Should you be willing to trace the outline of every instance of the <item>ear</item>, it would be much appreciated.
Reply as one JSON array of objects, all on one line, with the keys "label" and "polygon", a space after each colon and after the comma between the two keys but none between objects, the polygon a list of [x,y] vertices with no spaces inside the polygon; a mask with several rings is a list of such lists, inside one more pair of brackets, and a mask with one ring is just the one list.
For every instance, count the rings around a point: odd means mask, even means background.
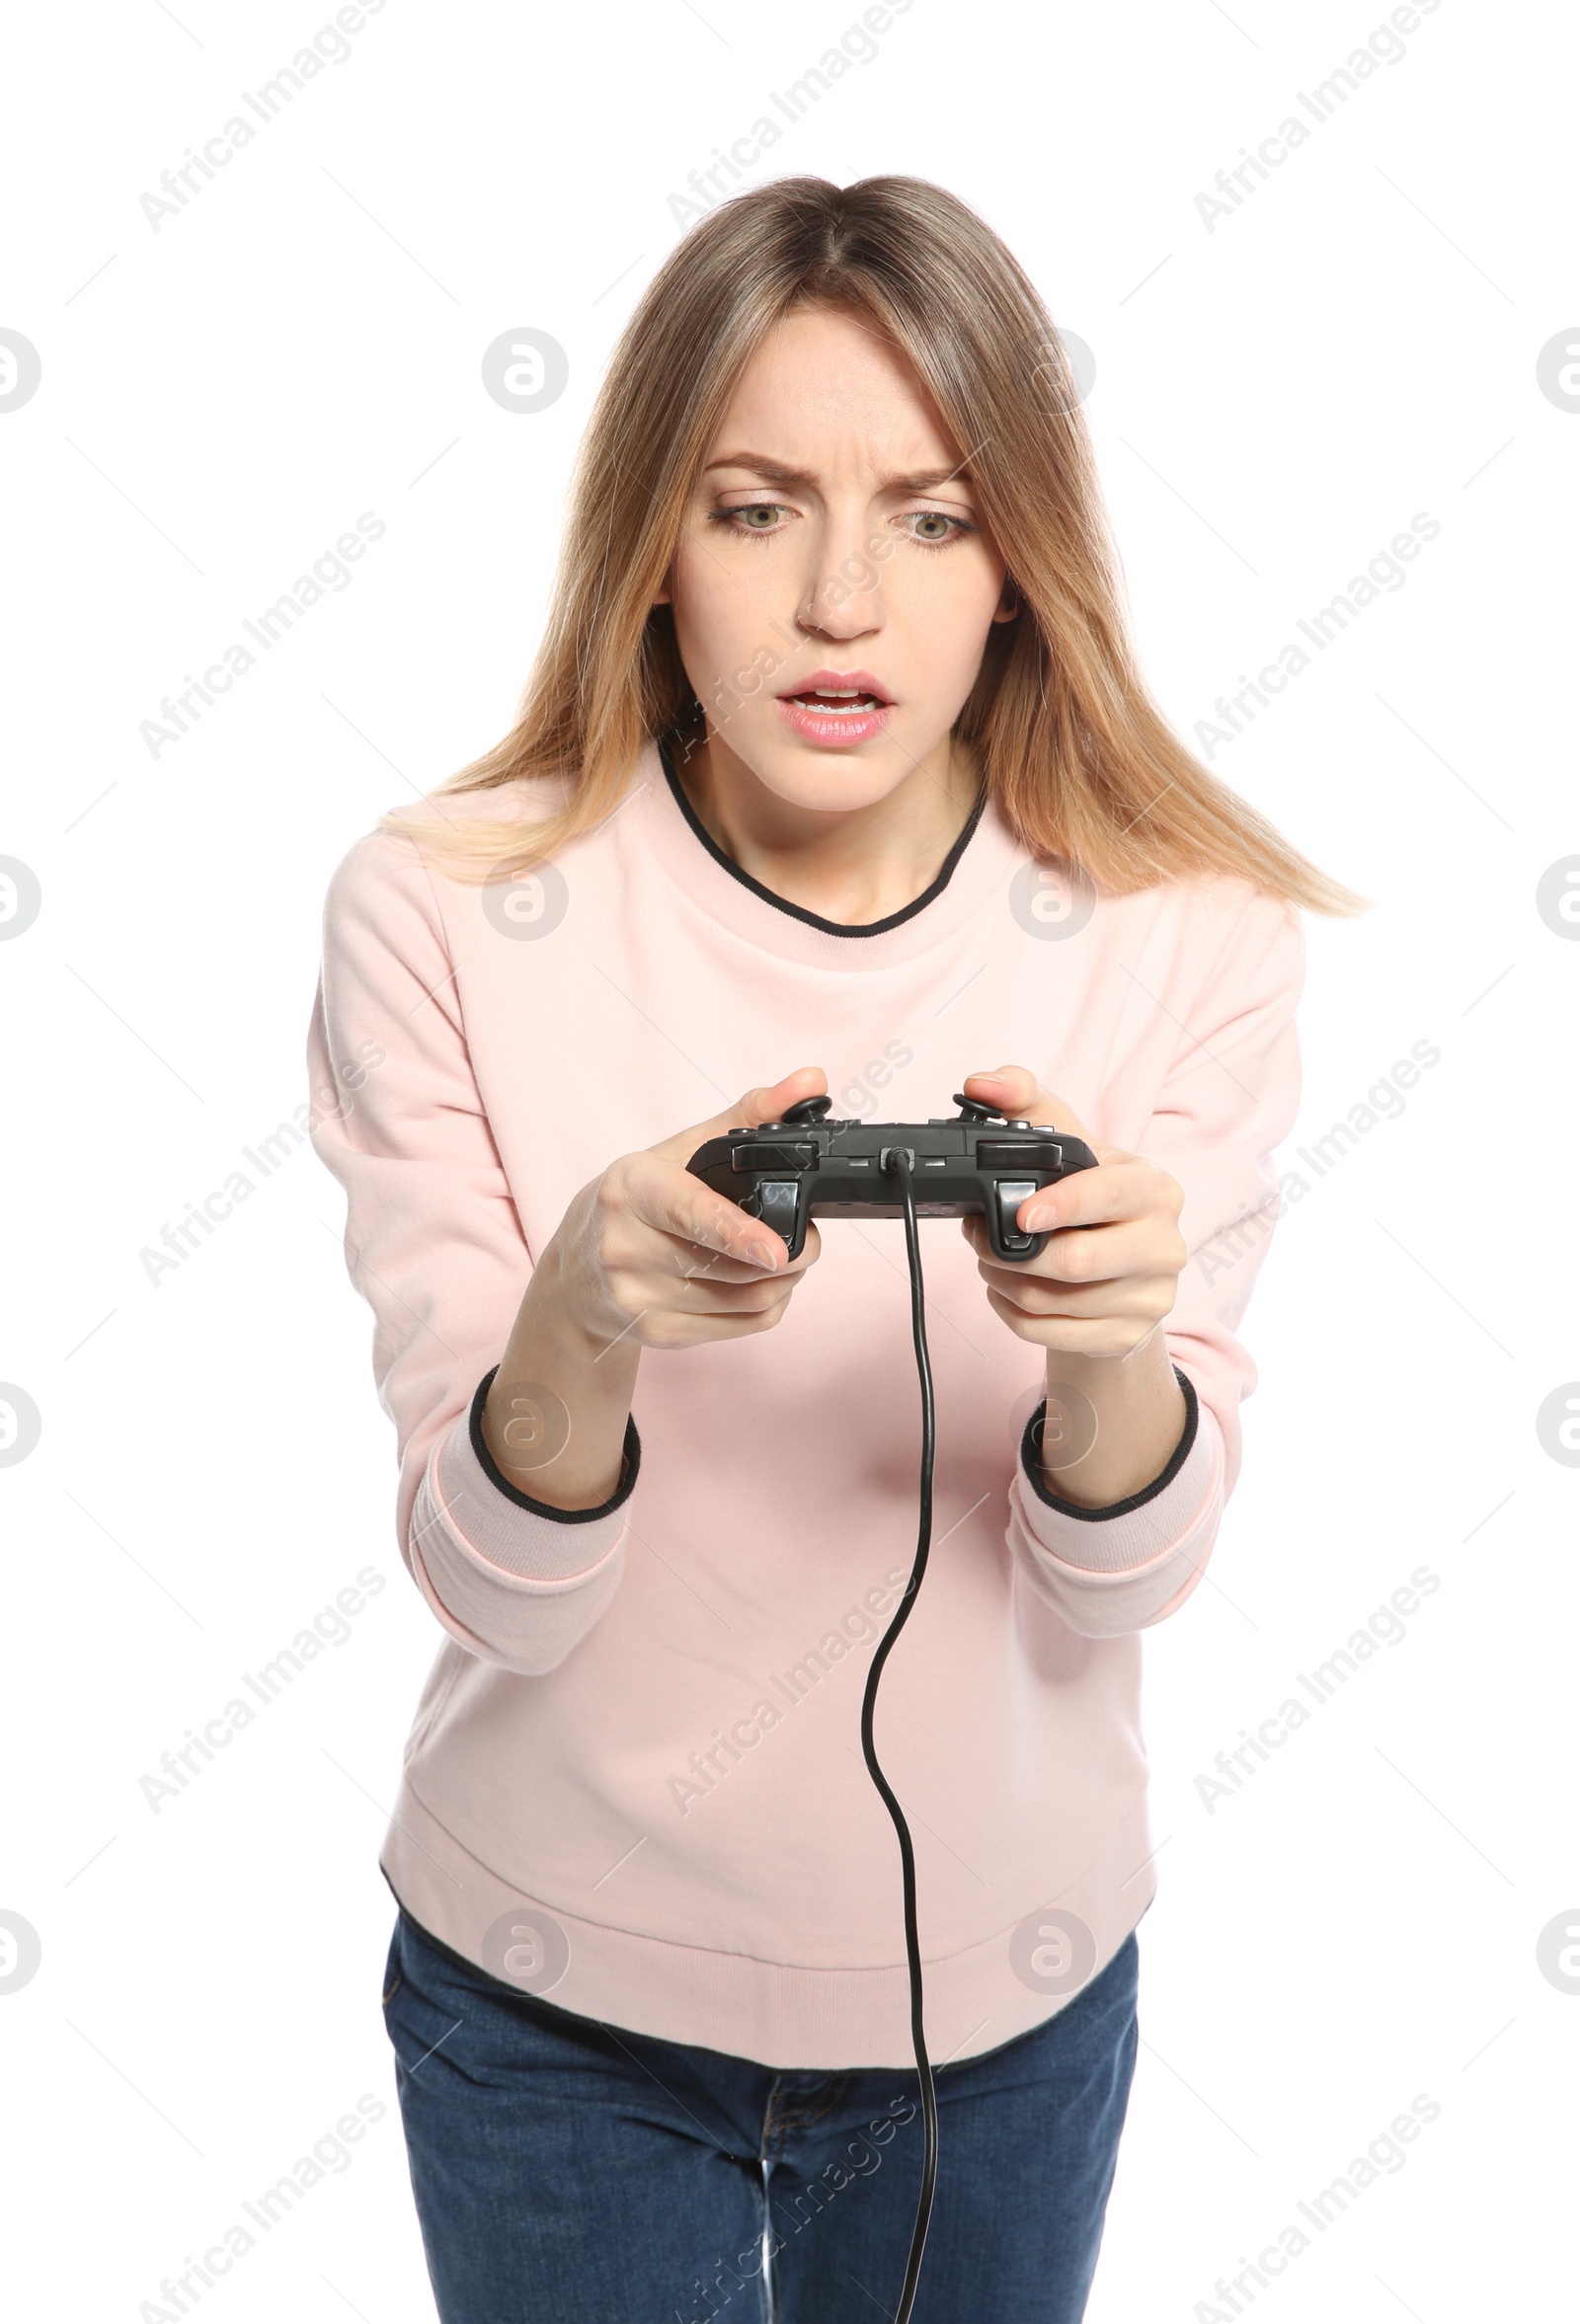
[{"label": "ear", "polygon": [[659,588],[651,601],[654,606],[672,603],[672,594],[669,572],[667,571]]},{"label": "ear", "polygon": [[1020,611],[1020,598],[1012,581],[1006,574],[998,604],[992,616],[993,623],[1001,623],[1014,619]]}]

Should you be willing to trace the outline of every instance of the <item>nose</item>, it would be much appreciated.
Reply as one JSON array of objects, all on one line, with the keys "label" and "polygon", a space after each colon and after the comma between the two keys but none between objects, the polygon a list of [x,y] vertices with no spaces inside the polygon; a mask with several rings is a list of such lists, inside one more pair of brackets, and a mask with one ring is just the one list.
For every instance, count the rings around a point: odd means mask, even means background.
[{"label": "nose", "polygon": [[806,635],[843,643],[879,632],[885,624],[881,570],[874,557],[864,514],[853,510],[843,516],[832,511],[817,529],[812,544],[812,570],[795,619]]}]

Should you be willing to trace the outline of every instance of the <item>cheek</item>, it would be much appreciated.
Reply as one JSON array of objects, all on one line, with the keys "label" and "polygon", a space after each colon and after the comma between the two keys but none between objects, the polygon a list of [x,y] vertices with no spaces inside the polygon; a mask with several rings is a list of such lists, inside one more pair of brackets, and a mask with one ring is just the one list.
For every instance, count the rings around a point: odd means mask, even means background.
[{"label": "cheek", "polygon": [[1002,585],[1001,572],[976,543],[936,552],[897,550],[885,569],[884,593],[894,635],[929,696],[963,702],[975,677],[990,635]]},{"label": "cheek", "polygon": [[[764,544],[731,544],[729,553],[710,553],[710,544],[687,538],[676,552],[670,578],[672,610],[682,658],[694,683],[717,682],[746,667],[774,641],[767,621],[775,606],[775,580],[767,570],[773,554]],[[781,574],[776,593],[783,596],[787,585]]]}]

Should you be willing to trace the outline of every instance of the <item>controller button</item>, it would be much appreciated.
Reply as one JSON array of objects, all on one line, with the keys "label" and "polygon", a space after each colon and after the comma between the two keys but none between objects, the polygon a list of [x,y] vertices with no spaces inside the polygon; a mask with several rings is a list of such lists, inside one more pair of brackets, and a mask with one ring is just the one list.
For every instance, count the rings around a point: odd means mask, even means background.
[{"label": "controller button", "polygon": [[811,1170],[817,1167],[816,1149],[809,1143],[789,1143],[759,1142],[735,1146],[731,1155],[731,1167],[734,1172],[748,1172]]},{"label": "controller button", "polygon": [[795,1181],[766,1181],[749,1193],[741,1203],[742,1212],[765,1222],[789,1244],[795,1224],[799,1189]]},{"label": "controller button", "polygon": [[983,1140],[976,1146],[979,1166],[987,1170],[1002,1169],[1062,1171],[1063,1151],[1059,1143],[1046,1140],[1034,1143],[1024,1141]]},{"label": "controller button", "polygon": [[998,1181],[993,1190],[998,1206],[1001,1237],[1006,1247],[1024,1249],[1029,1247],[1032,1237],[1016,1224],[1016,1213],[1021,1203],[1037,1191],[1036,1182],[1031,1180]]}]

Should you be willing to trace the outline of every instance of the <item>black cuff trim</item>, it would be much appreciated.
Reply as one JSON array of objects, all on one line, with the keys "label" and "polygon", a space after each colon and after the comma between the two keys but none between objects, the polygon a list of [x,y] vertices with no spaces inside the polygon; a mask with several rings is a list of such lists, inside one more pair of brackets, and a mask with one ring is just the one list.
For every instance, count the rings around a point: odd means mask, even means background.
[{"label": "black cuff trim", "polygon": [[1110,1506],[1098,1508],[1084,1507],[1058,1496],[1048,1489],[1041,1465],[1041,1431],[1046,1408],[1046,1396],[1029,1420],[1020,1444],[1021,1465],[1040,1502],[1063,1515],[1088,1521],[1101,1521],[1128,1514],[1152,1500],[1171,1483],[1183,1465],[1195,1441],[1199,1423],[1199,1403],[1192,1381],[1175,1366],[1175,1375],[1185,1398],[1187,1413],[1183,1433],[1166,1466],[1153,1481],[1136,1493]]},{"label": "black cuff trim", "polygon": [[581,1510],[565,1510],[538,1500],[520,1491],[503,1474],[486,1444],[481,1422],[486,1399],[499,1369],[497,1364],[481,1379],[470,1408],[469,1431],[472,1448],[489,1481],[514,1506],[539,1516],[566,1523],[591,1522],[612,1513],[627,1501],[637,1481],[642,1448],[634,1418],[628,1418],[623,1445],[624,1465],[623,1478],[612,1497],[596,1507]]}]

